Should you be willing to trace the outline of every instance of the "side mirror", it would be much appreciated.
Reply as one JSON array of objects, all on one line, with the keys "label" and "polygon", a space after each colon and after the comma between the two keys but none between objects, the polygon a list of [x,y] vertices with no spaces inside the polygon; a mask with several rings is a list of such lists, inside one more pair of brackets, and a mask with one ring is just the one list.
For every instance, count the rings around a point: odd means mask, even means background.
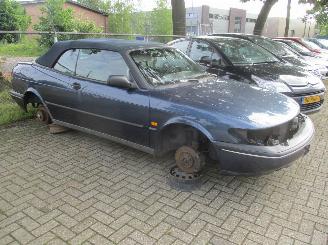
[{"label": "side mirror", "polygon": [[130,89],[133,88],[135,88],[134,84],[128,80],[129,79],[125,76],[119,75],[112,75],[108,77],[107,84],[114,87]]}]

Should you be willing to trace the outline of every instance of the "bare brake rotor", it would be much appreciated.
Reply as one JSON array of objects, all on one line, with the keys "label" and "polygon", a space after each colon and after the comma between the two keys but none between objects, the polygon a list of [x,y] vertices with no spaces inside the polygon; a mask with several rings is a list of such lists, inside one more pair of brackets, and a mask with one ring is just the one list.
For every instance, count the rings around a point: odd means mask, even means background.
[{"label": "bare brake rotor", "polygon": [[203,156],[198,151],[191,147],[187,146],[182,146],[176,151],[175,156],[176,163],[179,169],[185,172],[190,174],[200,172],[200,171],[203,167],[205,164]]}]

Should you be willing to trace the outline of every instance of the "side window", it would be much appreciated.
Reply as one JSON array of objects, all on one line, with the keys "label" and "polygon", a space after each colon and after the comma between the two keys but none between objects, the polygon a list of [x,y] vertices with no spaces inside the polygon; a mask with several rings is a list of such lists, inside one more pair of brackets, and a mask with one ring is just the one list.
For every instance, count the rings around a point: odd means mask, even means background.
[{"label": "side window", "polygon": [[191,41],[185,40],[181,41],[179,41],[174,43],[172,46],[178,49],[184,53],[186,54],[188,49],[189,43]]},{"label": "side window", "polygon": [[73,50],[69,50],[62,54],[61,56],[56,63],[53,68],[56,70],[60,71],[69,75],[74,75],[75,71],[76,61],[77,63],[78,50],[76,49],[71,49]]},{"label": "side window", "polygon": [[207,43],[198,41],[193,41],[190,52],[190,58],[195,61],[198,62],[207,61],[205,60],[210,60],[216,64],[218,64],[222,65],[222,58],[216,51],[216,50]]},{"label": "side window", "polygon": [[93,49],[81,49],[80,52],[77,63],[76,71],[76,75],[82,77],[88,78],[100,81],[106,83],[110,75],[120,75],[129,76],[129,71],[128,67],[123,58],[119,53],[105,50]]}]

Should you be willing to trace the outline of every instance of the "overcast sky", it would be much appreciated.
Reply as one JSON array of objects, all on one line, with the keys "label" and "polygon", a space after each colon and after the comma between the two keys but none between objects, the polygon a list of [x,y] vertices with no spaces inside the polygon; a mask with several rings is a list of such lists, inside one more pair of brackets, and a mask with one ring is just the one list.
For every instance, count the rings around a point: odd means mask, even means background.
[{"label": "overcast sky", "polygon": [[[239,0],[185,0],[186,7],[206,5],[217,8],[224,9],[229,9],[230,7],[246,9],[250,13],[258,14],[263,4],[260,0],[252,0],[247,3],[243,3]],[[302,17],[306,14],[306,10],[311,9],[310,5],[298,4],[298,0],[292,0],[291,17],[294,18]],[[286,15],[287,0],[279,0],[276,4],[272,9],[270,13],[270,17],[285,17]],[[145,10],[151,10],[154,6],[155,1],[151,0],[141,0],[141,8]]]}]

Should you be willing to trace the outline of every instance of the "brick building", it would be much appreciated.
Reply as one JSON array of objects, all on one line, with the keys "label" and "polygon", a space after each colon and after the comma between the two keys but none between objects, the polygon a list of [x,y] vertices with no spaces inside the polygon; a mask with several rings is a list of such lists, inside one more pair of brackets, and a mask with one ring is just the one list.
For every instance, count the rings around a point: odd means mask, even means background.
[{"label": "brick building", "polygon": [[[75,2],[76,1],[67,0],[64,5],[64,8],[69,8],[73,9],[74,17],[77,19],[83,20],[87,20],[95,23],[96,26],[99,27],[103,28],[104,32],[108,32],[108,14],[88,7],[82,4]],[[28,31],[33,31],[33,27],[39,20],[39,18],[42,14],[40,9],[41,7],[45,2],[44,0],[35,0],[31,1],[22,1],[20,2],[26,11],[27,15],[31,16],[31,24],[28,29]]]}]

